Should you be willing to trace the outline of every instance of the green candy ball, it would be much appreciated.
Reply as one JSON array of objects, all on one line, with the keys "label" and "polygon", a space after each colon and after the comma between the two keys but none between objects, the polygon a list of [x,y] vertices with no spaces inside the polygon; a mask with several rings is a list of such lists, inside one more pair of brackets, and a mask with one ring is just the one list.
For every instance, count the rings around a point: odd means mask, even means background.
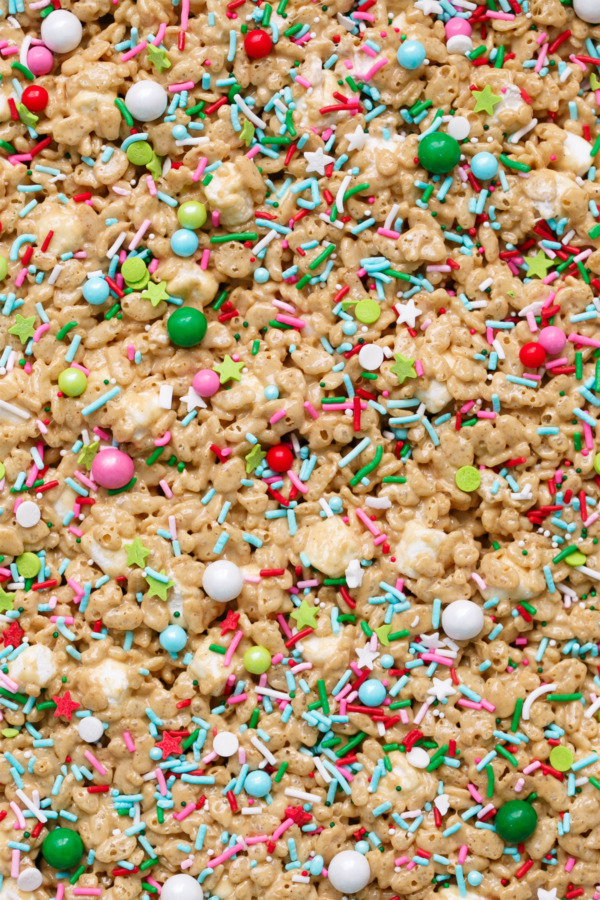
[{"label": "green candy ball", "polygon": [[510,800],[499,809],[495,818],[496,831],[503,840],[512,843],[520,843],[528,839],[534,832],[537,826],[538,817],[536,811],[530,803],[522,800]]},{"label": "green candy ball", "polygon": [[184,306],[177,309],[169,318],[167,322],[167,328],[169,336],[174,345],[186,348],[192,347],[200,343],[205,335],[207,327],[206,318],[202,312],[192,307],[186,307]]},{"label": "green candy ball", "polygon": [[430,133],[419,144],[418,157],[420,164],[429,172],[435,174],[445,174],[451,171],[459,162],[461,153],[458,141],[450,135],[445,133]]},{"label": "green candy ball", "polygon": [[87,377],[82,371],[74,367],[69,367],[61,372],[58,377],[58,384],[62,393],[70,397],[78,397],[86,390],[87,384]]},{"label": "green candy ball", "polygon": [[6,277],[8,270],[8,262],[6,258],[0,255],[0,280],[2,280]]},{"label": "green candy ball", "polygon": [[202,227],[206,221],[207,217],[207,213],[205,205],[197,201],[185,201],[179,208],[177,212],[177,218],[182,227],[190,229],[196,229]]},{"label": "green candy ball", "polygon": [[83,841],[77,832],[70,829],[59,827],[49,833],[42,843],[42,853],[46,861],[55,869],[70,869],[78,863],[84,851]]},{"label": "green candy ball", "polygon": [[249,673],[257,675],[265,673],[271,667],[271,655],[267,648],[261,645],[257,645],[250,648],[244,653],[243,660],[244,667]]}]

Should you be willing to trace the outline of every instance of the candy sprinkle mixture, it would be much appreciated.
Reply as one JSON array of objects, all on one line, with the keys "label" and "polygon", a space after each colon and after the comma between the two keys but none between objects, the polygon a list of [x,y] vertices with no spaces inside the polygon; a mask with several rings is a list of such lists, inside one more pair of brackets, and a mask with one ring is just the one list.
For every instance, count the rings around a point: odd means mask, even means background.
[{"label": "candy sprinkle mixture", "polygon": [[0,0],[0,900],[530,900],[600,900],[600,546],[600,329],[600,0],[381,0]]}]

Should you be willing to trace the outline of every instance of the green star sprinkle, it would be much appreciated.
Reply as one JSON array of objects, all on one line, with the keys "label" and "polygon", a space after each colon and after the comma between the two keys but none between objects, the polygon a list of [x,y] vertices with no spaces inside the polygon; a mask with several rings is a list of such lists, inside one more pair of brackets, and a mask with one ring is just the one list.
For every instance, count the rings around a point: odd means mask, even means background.
[{"label": "green star sprinkle", "polygon": [[39,120],[39,117],[34,114],[29,110],[22,104],[20,103],[16,105],[18,114],[20,119],[26,126],[34,128]]},{"label": "green star sprinkle", "polygon": [[227,354],[224,359],[223,363],[214,366],[213,369],[220,375],[220,383],[223,384],[230,380],[241,381],[241,370],[244,366],[244,363],[240,361],[239,363],[234,362],[230,355]]},{"label": "green star sprinkle", "polygon": [[392,366],[390,371],[396,375],[400,384],[403,384],[407,378],[413,378],[417,377],[414,365],[415,360],[405,357],[401,354],[395,354],[396,364]]},{"label": "green star sprinkle", "polygon": [[245,456],[246,466],[246,473],[250,474],[261,464],[262,460],[266,457],[266,453],[262,450],[259,444],[255,444],[249,453]]},{"label": "green star sprinkle", "polygon": [[389,646],[389,636],[391,629],[391,624],[383,624],[374,630],[378,637],[381,643],[385,646]]},{"label": "green star sprinkle", "polygon": [[166,289],[167,281],[162,281],[157,284],[154,282],[150,281],[147,286],[145,291],[141,295],[142,299],[147,299],[151,301],[153,307],[156,307],[161,301],[169,299],[169,295]]},{"label": "green star sprinkle", "polygon": [[547,274],[548,269],[552,267],[553,261],[547,258],[545,254],[540,250],[535,257],[524,257],[525,261],[528,265],[527,274],[528,277],[534,277],[545,278]]},{"label": "green star sprinkle", "polygon": [[15,607],[13,605],[14,599],[12,595],[4,591],[0,585],[0,610],[4,611],[11,610]]},{"label": "green star sprinkle", "polygon": [[308,626],[314,628],[316,625],[316,619],[318,612],[317,608],[309,606],[306,600],[302,600],[300,607],[296,608],[291,612],[290,617],[295,620],[298,628],[300,630]]},{"label": "green star sprinkle", "polygon": [[493,93],[490,85],[486,85],[482,91],[473,91],[473,95],[476,99],[475,112],[485,112],[493,116],[495,106],[501,101],[501,97]]},{"label": "green star sprinkle", "polygon": [[22,344],[26,344],[29,338],[33,337],[35,330],[34,326],[35,320],[35,316],[33,316],[26,318],[17,313],[16,316],[16,323],[8,329],[9,333],[18,336]]},{"label": "green star sprinkle", "polygon": [[159,73],[171,67],[171,62],[165,50],[150,44],[147,46],[147,54],[150,61]]},{"label": "green star sprinkle", "polygon": [[[174,582],[169,579],[168,583],[164,583],[150,575],[145,575],[149,590],[147,595],[149,598],[156,596],[163,601],[167,601],[167,593],[169,588],[174,586]],[[165,571],[161,571],[160,575],[166,575]]]},{"label": "green star sprinkle", "polygon": [[127,565],[130,566],[136,565],[142,568],[145,566],[146,557],[150,555],[150,551],[144,546],[140,538],[136,536],[131,544],[127,545],[124,545],[127,552]]},{"label": "green star sprinkle", "polygon": [[95,440],[92,444],[83,446],[78,455],[77,460],[78,464],[83,465],[90,472],[94,458],[97,454],[99,447],[99,442]]},{"label": "green star sprinkle", "polygon": [[240,135],[241,139],[245,142],[246,146],[249,146],[254,135],[255,131],[255,127],[248,119],[244,119],[244,123]]}]

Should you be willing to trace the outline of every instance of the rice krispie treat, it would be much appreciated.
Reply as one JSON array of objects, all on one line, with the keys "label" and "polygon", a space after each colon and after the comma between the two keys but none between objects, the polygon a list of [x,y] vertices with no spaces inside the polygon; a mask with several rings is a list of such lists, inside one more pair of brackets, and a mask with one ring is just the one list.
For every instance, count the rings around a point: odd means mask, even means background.
[{"label": "rice krispie treat", "polygon": [[341,900],[600,900],[600,600],[600,462],[596,434],[600,401],[600,178],[600,0],[345,0],[0,0],[0,900]]}]

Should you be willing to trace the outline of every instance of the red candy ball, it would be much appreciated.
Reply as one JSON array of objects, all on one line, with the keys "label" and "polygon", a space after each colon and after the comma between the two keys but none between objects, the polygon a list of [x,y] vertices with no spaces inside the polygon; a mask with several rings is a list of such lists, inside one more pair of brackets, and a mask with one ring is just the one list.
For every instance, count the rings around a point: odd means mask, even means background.
[{"label": "red candy ball", "polygon": [[287,446],[280,444],[269,449],[266,456],[266,461],[270,469],[278,473],[288,471],[291,467],[294,457],[292,452]]},{"label": "red candy ball", "polygon": [[258,29],[247,33],[244,40],[244,45],[248,56],[255,59],[264,58],[269,54],[273,46],[273,42],[271,36],[265,31]]},{"label": "red candy ball", "polygon": [[43,87],[39,85],[30,85],[24,89],[21,99],[26,108],[32,112],[39,112],[45,109],[48,103],[49,97],[47,90]]},{"label": "red candy ball", "polygon": [[521,347],[519,354],[519,358],[523,365],[529,368],[537,368],[544,364],[546,357],[546,351],[539,343],[533,342],[529,342]]}]

